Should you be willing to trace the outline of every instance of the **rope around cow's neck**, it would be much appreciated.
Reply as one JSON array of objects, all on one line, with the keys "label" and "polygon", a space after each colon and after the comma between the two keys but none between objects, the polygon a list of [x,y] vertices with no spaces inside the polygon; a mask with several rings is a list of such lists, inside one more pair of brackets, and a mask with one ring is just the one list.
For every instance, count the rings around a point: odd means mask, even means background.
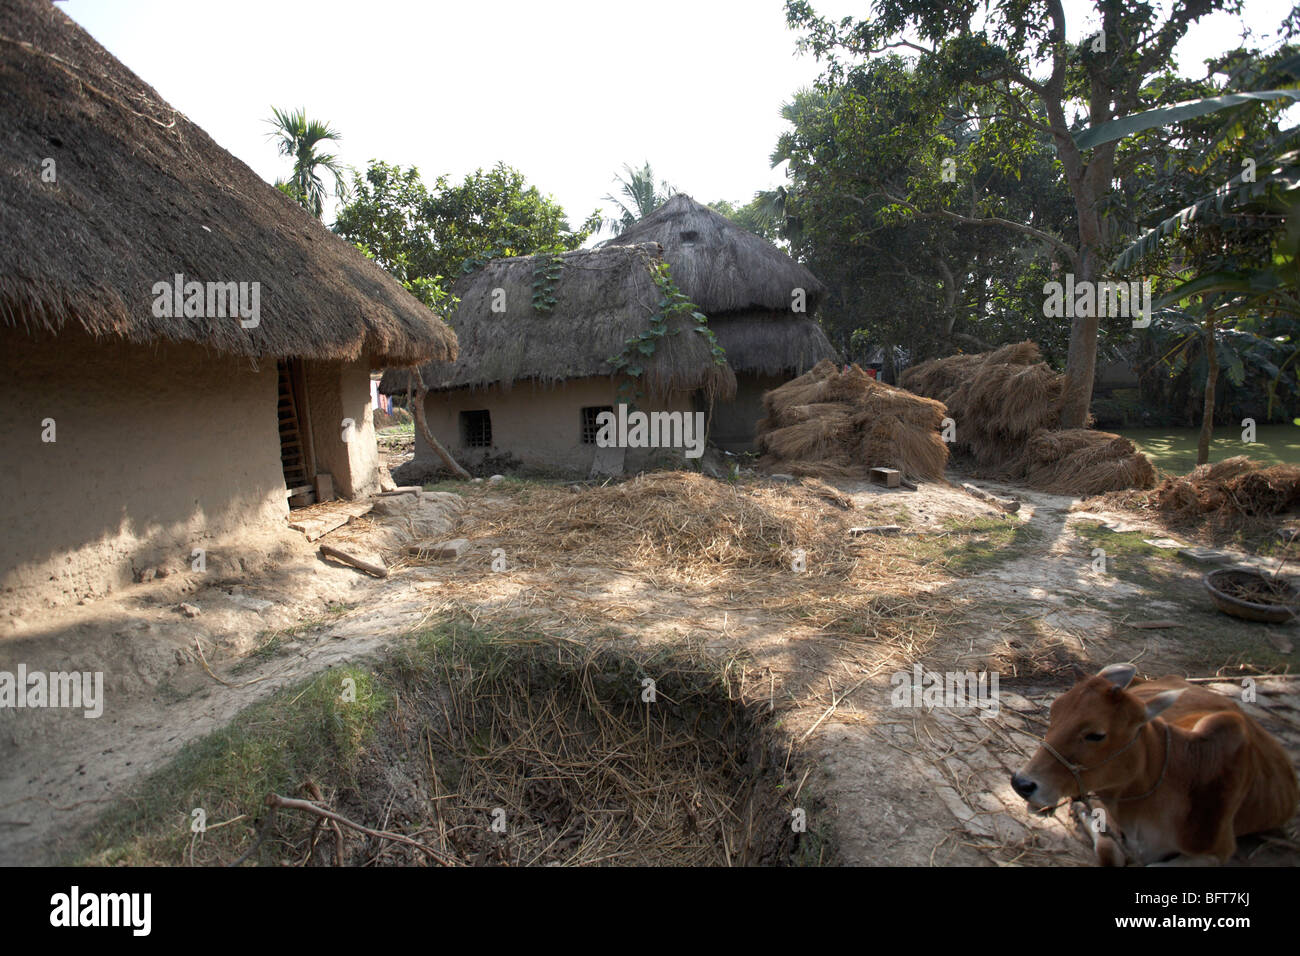
[{"label": "rope around cow's neck", "polygon": [[[1071,762],[1066,759],[1043,738],[1042,744],[1046,750],[1072,773],[1078,786],[1081,800],[1090,792],[1083,785],[1082,774],[1095,770],[1124,753],[1138,741],[1146,724],[1142,725],[1132,739],[1121,748],[1094,766],[1087,768]],[[1117,802],[1132,802],[1144,799],[1152,795],[1162,783],[1168,767],[1171,747],[1171,731],[1168,723],[1162,721],[1165,733],[1165,749],[1164,758],[1160,772],[1155,783],[1147,792],[1135,797],[1116,797]]]}]

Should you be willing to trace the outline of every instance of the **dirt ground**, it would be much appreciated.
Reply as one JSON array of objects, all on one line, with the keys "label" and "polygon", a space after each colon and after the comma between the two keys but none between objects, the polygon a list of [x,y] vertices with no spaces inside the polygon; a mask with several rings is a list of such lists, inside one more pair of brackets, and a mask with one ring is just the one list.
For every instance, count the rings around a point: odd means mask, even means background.
[{"label": "dirt ground", "polygon": [[[432,527],[469,540],[469,550],[453,561],[396,557],[398,515],[363,515],[321,542],[388,558],[391,574],[382,581],[321,557],[305,538],[273,572],[214,581],[181,574],[43,618],[0,640],[0,668],[104,670],[108,703],[100,720],[53,710],[0,713],[0,864],[47,862],[135,780],[165,764],[185,743],[222,726],[247,706],[324,668],[385,654],[424,622],[445,614],[497,625],[519,620],[535,631],[567,640],[653,645],[688,640],[744,656],[746,686],[768,694],[789,747],[808,767],[792,798],[818,810],[807,826],[828,829],[840,862],[864,865],[1082,865],[1091,854],[1065,810],[1032,816],[1010,789],[1008,777],[1036,747],[1051,699],[1074,682],[1074,665],[1089,670],[1132,659],[1148,677],[1177,672],[1238,697],[1241,677],[1290,672],[1296,628],[1247,624],[1214,612],[1199,582],[1205,567],[1177,556],[1170,533],[1125,515],[1089,512],[1073,500],[980,481],[980,486],[1023,502],[1010,517],[952,485],[924,484],[914,491],[840,482],[856,525],[898,524],[899,534],[861,537],[863,549],[907,557],[890,585],[859,619],[836,618],[810,585],[808,603],[742,577],[687,582],[615,559],[573,566],[558,543],[554,560],[517,560],[514,534],[538,492],[536,482],[461,484],[460,502],[440,497]],[[999,671],[1002,703],[996,714],[892,706],[891,677],[918,664],[931,671]],[[1258,681],[1258,702],[1245,707],[1300,757],[1300,684],[1280,677]],[[1300,859],[1294,819],[1288,832],[1244,841],[1234,862],[1295,865]],[[574,486],[572,513],[581,514],[584,488]],[[498,548],[508,562],[505,572],[491,568]],[[404,456],[400,446],[385,458],[395,466]]]}]

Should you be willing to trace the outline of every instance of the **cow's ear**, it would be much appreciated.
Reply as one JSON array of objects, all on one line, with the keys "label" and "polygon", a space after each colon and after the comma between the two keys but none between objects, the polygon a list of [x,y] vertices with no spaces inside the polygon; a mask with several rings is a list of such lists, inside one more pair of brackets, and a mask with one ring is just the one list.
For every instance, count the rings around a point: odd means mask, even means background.
[{"label": "cow's ear", "polygon": [[1130,663],[1111,664],[1098,672],[1097,676],[1106,679],[1120,689],[1126,688],[1133,679],[1136,673],[1136,666]]},{"label": "cow's ear", "polygon": [[1150,721],[1175,703],[1184,692],[1185,688],[1161,692],[1148,700],[1146,707],[1146,720]]}]

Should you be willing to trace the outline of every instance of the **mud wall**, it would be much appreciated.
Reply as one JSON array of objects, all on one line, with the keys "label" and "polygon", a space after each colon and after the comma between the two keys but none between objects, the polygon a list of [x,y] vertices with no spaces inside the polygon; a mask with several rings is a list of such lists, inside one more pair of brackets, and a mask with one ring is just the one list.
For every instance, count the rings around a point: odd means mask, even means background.
[{"label": "mud wall", "polygon": [[[582,443],[582,407],[616,406],[619,402],[617,383],[608,377],[591,377],[568,381],[553,387],[520,382],[507,389],[496,386],[484,389],[429,393],[425,406],[429,429],[465,467],[476,467],[486,459],[503,460],[507,455],[522,468],[539,472],[585,477],[592,467],[597,445]],[[488,448],[468,448],[463,441],[460,412],[487,409],[491,415],[492,446]],[[694,411],[689,393],[682,393],[665,402],[639,402],[637,407],[645,411]],[[651,450],[628,450],[625,470],[638,470],[660,457]],[[416,428],[415,461],[433,467],[441,463]]]},{"label": "mud wall", "polygon": [[[137,346],[114,341],[95,342],[81,332],[37,336],[0,326],[0,348],[5,372],[0,382],[0,612],[67,603],[101,594],[132,581],[134,571],[165,562],[177,570],[190,567],[192,548],[237,550],[245,532],[284,529],[287,507],[280,463],[276,410],[277,376],[273,360],[255,370],[249,360],[215,354],[191,345]],[[53,419],[55,442],[42,441],[45,419]]]},{"label": "mud wall", "polygon": [[737,374],[737,392],[733,401],[717,403],[714,410],[710,433],[711,440],[721,448],[734,452],[755,451],[756,426],[758,421],[765,415],[761,399],[764,393],[790,380],[792,376],[747,374]]},{"label": "mud wall", "polygon": [[[305,384],[317,473],[328,473],[332,476],[335,495],[346,498],[365,496],[378,490],[378,450],[372,415],[369,368],[366,359],[345,362],[305,361]],[[345,440],[344,422],[349,419],[353,422]]]}]

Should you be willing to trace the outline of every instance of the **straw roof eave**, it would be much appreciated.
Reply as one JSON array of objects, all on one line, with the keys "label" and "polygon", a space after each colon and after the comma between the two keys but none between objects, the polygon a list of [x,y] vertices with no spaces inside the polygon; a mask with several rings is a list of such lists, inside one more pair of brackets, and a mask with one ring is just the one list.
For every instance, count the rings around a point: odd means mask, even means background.
[{"label": "straw roof eave", "polygon": [[[92,335],[136,342],[192,342],[226,353],[341,359],[367,358],[372,365],[402,366],[457,357],[455,334],[396,281],[219,146],[46,0],[7,0],[0,9],[0,114],[5,132],[0,145],[0,323],[55,334],[75,324]],[[259,325],[244,329],[238,318],[155,317],[153,286],[178,274],[186,281],[259,283]],[[41,178],[45,158],[54,160],[54,182]]]}]

